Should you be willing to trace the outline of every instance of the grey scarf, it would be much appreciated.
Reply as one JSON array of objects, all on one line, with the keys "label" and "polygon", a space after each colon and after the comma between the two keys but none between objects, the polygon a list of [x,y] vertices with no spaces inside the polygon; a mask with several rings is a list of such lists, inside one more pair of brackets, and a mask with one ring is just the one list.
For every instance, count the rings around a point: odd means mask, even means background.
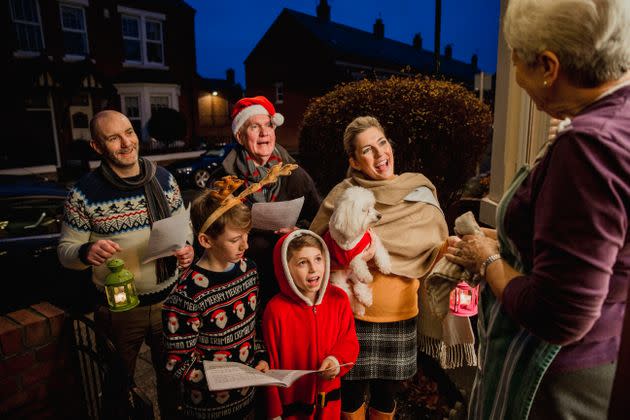
[{"label": "grey scarf", "polygon": [[[123,191],[131,191],[142,187],[144,191],[148,213],[149,222],[151,227],[155,221],[169,217],[171,214],[170,209],[163,190],[156,176],[157,166],[151,161],[144,158],[139,158],[140,170],[140,177],[122,178],[115,173],[107,161],[103,159],[99,168],[100,172],[107,181],[115,187]],[[172,257],[159,258],[156,262],[156,275],[158,284],[164,282],[174,274],[176,266],[176,258]]]}]

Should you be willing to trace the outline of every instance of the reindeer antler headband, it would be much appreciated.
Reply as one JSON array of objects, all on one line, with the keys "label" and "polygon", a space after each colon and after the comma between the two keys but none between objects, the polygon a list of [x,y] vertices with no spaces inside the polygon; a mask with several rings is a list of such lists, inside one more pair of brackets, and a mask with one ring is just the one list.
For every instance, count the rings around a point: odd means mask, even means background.
[{"label": "reindeer antler headband", "polygon": [[235,176],[224,176],[221,180],[214,182],[214,189],[209,193],[212,197],[220,201],[220,207],[215,210],[206,220],[200,229],[200,233],[204,233],[219,217],[235,206],[242,203],[245,197],[260,190],[265,185],[275,183],[280,176],[289,176],[294,170],[298,168],[298,164],[286,164],[278,163],[270,168],[266,176],[258,182],[252,184],[242,191],[236,198],[232,193],[242,185],[244,181]]}]

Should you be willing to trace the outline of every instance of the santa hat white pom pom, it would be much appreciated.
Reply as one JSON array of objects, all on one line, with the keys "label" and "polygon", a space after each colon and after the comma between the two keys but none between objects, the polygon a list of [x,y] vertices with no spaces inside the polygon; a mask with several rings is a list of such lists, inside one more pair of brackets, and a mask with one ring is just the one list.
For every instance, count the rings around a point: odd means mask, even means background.
[{"label": "santa hat white pom pom", "polygon": [[283,115],[279,113],[275,113],[272,117],[272,121],[276,126],[280,126],[283,125],[284,121],[284,117]]}]

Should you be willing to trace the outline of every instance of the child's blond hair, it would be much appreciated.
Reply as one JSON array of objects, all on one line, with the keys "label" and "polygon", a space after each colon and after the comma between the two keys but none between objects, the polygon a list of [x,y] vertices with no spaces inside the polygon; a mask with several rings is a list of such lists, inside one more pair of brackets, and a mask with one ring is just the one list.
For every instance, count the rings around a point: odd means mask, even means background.
[{"label": "child's blond hair", "polygon": [[250,230],[252,224],[251,211],[249,207],[243,204],[236,205],[222,215],[207,228],[205,232],[199,231],[210,214],[220,207],[220,202],[210,195],[211,189],[205,189],[199,196],[195,198],[191,205],[190,218],[196,235],[203,233],[215,239],[223,233],[227,224],[236,229]]}]

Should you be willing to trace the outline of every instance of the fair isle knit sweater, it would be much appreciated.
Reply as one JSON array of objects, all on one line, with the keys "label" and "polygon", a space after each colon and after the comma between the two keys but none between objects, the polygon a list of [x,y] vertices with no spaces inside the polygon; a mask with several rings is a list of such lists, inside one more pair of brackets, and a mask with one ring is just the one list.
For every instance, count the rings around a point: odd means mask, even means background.
[{"label": "fair isle knit sweater", "polygon": [[[177,279],[177,272],[168,280],[158,284],[155,267],[155,260],[145,264],[140,264],[147,247],[151,229],[149,221],[145,195],[142,187],[129,191],[121,191],[106,181],[99,171],[93,171],[80,179],[70,192],[66,201],[64,212],[64,219],[58,251],[58,255],[62,265],[70,269],[81,270],[89,267],[81,258],[81,248],[100,239],[108,239],[118,243],[122,250],[114,255],[124,260],[125,268],[133,272],[136,288],[141,300],[153,301],[157,295],[166,294]],[[164,192],[172,214],[176,214],[185,210],[179,188],[174,178],[167,170],[158,166],[156,176]],[[103,290],[105,278],[110,272],[105,264],[93,267],[92,279],[98,289]],[[189,233],[189,242],[192,243],[192,229]]]}]

